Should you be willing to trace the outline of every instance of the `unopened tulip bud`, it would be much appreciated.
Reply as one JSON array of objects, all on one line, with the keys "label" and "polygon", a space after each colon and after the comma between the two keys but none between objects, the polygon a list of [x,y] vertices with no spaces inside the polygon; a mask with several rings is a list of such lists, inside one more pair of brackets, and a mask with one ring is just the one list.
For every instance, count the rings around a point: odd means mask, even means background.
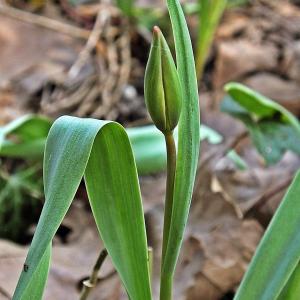
[{"label": "unopened tulip bud", "polygon": [[180,115],[182,103],[182,95],[180,82],[175,64],[171,52],[165,39],[162,33],[158,27],[154,27],[153,34],[153,40],[150,53],[145,75],[145,95],[146,105],[152,119],[157,128],[164,133],[170,132],[177,126]]}]

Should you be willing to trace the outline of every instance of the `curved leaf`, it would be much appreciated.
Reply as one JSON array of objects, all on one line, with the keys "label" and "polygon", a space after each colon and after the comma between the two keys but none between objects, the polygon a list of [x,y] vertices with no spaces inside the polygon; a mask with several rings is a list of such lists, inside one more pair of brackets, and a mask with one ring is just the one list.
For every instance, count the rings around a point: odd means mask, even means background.
[{"label": "curved leaf", "polygon": [[[19,155],[23,157],[28,157],[41,156],[43,152],[46,137],[52,124],[50,120],[41,116],[35,115],[30,114],[17,119],[2,127],[0,127],[0,154],[6,156],[10,156],[15,157]],[[6,138],[11,135],[16,137],[19,143],[12,142]]]},{"label": "curved leaf", "polygon": [[298,264],[300,257],[300,236],[299,232],[300,224],[300,204],[299,200],[300,188],[300,171],[295,178],[281,204],[273,218],[262,240],[257,249],[254,257],[234,299],[237,300],[251,300],[255,299],[266,300],[276,300]]},{"label": "curved leaf", "polygon": [[242,84],[233,82],[225,85],[225,90],[232,98],[235,101],[243,108],[248,112],[252,114],[261,120],[263,118],[268,118],[273,117],[278,114],[281,122],[287,123],[291,125],[300,133],[300,125],[298,121],[293,114],[277,103],[255,91]]},{"label": "curved leaf", "polygon": [[99,231],[105,246],[123,282],[129,296],[131,300],[151,299],[149,276],[147,261],[147,247],[144,221],[135,162],[128,137],[123,127],[117,123],[90,119],[81,119],[73,117],[61,117],[53,125],[49,133],[45,150],[44,161],[44,185],[46,200],[25,264],[29,267],[27,272],[22,271],[13,299],[21,299],[24,292],[28,286],[35,271],[38,267],[47,248],[54,236],[73,199],[84,174],[88,190],[88,194]]},{"label": "curved leaf", "polygon": [[296,117],[279,104],[269,99],[249,88],[239,83],[230,83],[225,86],[225,89],[230,96],[225,97],[221,106],[222,111],[228,113],[243,122],[249,131],[252,140],[258,151],[264,158],[267,164],[271,165],[277,163],[288,149],[300,155],[300,124]]}]

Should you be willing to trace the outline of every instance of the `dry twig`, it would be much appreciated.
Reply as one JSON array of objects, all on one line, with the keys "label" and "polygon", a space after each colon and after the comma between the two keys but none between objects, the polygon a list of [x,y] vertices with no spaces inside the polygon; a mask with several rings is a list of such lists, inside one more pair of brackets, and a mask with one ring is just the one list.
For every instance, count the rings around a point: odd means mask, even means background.
[{"label": "dry twig", "polygon": [[82,29],[72,25],[68,24],[43,16],[23,11],[6,5],[1,1],[0,4],[0,14],[13,18],[26,23],[39,26],[71,36],[77,38],[81,39],[85,39],[85,40],[89,38],[91,32],[88,30]]}]

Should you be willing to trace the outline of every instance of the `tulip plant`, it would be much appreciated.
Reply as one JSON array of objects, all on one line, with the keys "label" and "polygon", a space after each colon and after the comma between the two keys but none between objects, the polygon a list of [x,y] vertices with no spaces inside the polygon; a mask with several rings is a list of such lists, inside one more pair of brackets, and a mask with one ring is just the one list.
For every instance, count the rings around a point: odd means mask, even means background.
[{"label": "tulip plant", "polygon": [[[136,164],[129,136],[126,131],[120,124],[113,122],[64,116],[55,121],[49,132],[44,153],[43,175],[45,196],[46,200],[18,283],[13,298],[15,300],[38,300],[42,298],[48,275],[51,257],[52,240],[70,206],[81,181],[84,178],[89,200],[99,233],[105,247],[102,257],[109,255],[118,273],[130,300],[152,300],[150,269],[151,268]],[[154,123],[161,132],[166,144],[167,160],[167,178],[160,283],[160,300],[171,300],[173,279],[188,216],[198,160],[200,141],[200,124],[196,73],[191,42],[184,15],[178,0],[167,0],[175,41],[176,65],[169,48],[159,28],[154,27],[154,36],[145,78],[145,96],[147,107]],[[300,221],[300,171],[293,182],[269,226],[258,248],[242,282],[235,296],[235,300],[298,300],[300,292],[300,237],[299,233]],[[299,127],[294,118],[279,106],[245,88],[235,84],[227,87],[228,92],[241,106],[229,111],[242,118],[255,127],[260,122],[270,122],[270,118],[275,117],[279,118],[283,126],[293,125],[294,129]],[[0,142],[2,150],[15,149],[14,145],[5,142],[5,134],[13,128],[0,131]],[[177,147],[174,139],[174,128],[178,126],[178,138]],[[258,104],[265,108],[258,112]],[[25,134],[31,133],[22,127]],[[91,281],[95,280],[94,271]],[[38,138],[36,142],[44,142]]]},{"label": "tulip plant", "polygon": [[[13,299],[33,300],[42,298],[47,279],[51,257],[52,240],[68,209],[83,177],[92,210],[100,236],[128,295],[131,300],[152,300],[148,250],[143,211],[136,165],[130,141],[126,131],[120,124],[113,122],[64,116],[55,121],[49,132],[45,147],[43,171],[45,202]],[[145,96],[148,109],[154,123],[164,136],[167,150],[167,182],[161,270],[161,300],[172,300],[172,286],[174,274],[189,210],[198,160],[200,141],[200,123],[196,74],[191,41],[182,9],[178,0],[167,0],[174,34],[176,53],[176,66],[166,41],[158,27],[154,27],[154,37],[145,78]],[[175,148],[173,132],[178,123],[178,142]]]}]

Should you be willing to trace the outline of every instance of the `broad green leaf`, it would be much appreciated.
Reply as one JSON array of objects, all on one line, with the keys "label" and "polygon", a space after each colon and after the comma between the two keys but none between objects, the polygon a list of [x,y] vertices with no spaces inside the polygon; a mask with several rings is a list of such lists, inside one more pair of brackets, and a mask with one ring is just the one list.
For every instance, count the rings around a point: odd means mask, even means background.
[{"label": "broad green leaf", "polygon": [[198,96],[196,73],[192,47],[189,33],[185,18],[182,9],[178,0],[167,0],[168,6],[170,14],[175,40],[177,67],[183,93],[183,105],[179,123],[177,165],[176,169],[173,205],[169,236],[167,248],[162,270],[162,276],[169,277],[173,277],[183,237],[184,231],[188,216],[197,167],[200,144],[200,122]]},{"label": "broad green leaf", "polygon": [[234,117],[242,121],[248,129],[252,140],[258,151],[264,158],[267,164],[274,164],[278,162],[286,151],[290,150],[300,155],[300,125],[297,119],[289,112],[284,108],[275,102],[240,84],[232,83],[225,86],[225,88],[230,96],[225,97],[221,106],[222,111],[228,113]]},{"label": "broad green leaf", "polygon": [[199,15],[199,25],[197,42],[196,65],[198,80],[200,80],[202,75],[205,62],[209,53],[216,29],[222,16],[227,4],[227,0],[198,0],[200,6]]},{"label": "broad green leaf", "polygon": [[27,272],[22,272],[13,299],[20,299],[28,286],[35,271],[38,267],[45,252],[52,240],[73,199],[84,174],[89,198],[99,231],[105,246],[121,278],[131,300],[151,299],[147,258],[147,245],[142,207],[135,162],[128,137],[123,127],[117,123],[90,119],[81,119],[73,117],[61,117],[53,125],[49,133],[45,150],[44,161],[44,185],[46,201],[25,263],[28,267]]},{"label": "broad green leaf", "polygon": [[291,276],[288,281],[280,295],[278,299],[279,300],[297,300],[299,299],[300,291],[300,262],[299,262],[296,268]]},{"label": "broad green leaf", "polygon": [[295,178],[271,222],[263,238],[258,247],[250,265],[234,299],[237,300],[251,300],[255,299],[266,300],[275,300],[280,294],[288,280],[299,263],[300,255],[300,236],[299,232],[300,224],[300,204],[299,200],[300,188],[300,171]]}]

